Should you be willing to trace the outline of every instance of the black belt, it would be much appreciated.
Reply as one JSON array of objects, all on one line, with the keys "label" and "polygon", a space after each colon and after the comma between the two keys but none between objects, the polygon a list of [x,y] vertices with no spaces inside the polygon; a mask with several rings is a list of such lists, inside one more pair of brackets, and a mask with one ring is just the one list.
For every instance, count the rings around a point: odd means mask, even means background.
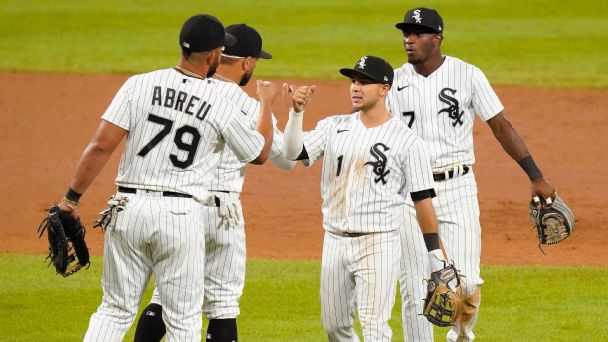
[{"label": "black belt", "polygon": [[[188,198],[192,198],[193,196],[192,195],[175,192],[169,191],[162,191],[162,195],[166,197],[175,197]],[[137,190],[144,191],[152,191],[154,190],[149,190],[132,188],[120,186],[119,185],[118,190],[119,192],[135,194],[139,191]]]},{"label": "black belt", "polygon": [[[433,173],[433,178],[435,182],[443,181],[449,179],[451,179],[455,177],[455,171],[452,169],[447,172],[447,177],[446,179],[446,174],[445,172],[437,173]],[[469,172],[470,168],[467,164],[463,166],[463,171],[461,175],[465,175]]]},{"label": "black belt", "polygon": [[373,234],[374,233],[361,233],[343,232],[331,232],[331,234],[332,234],[343,237],[361,237],[361,236]]}]

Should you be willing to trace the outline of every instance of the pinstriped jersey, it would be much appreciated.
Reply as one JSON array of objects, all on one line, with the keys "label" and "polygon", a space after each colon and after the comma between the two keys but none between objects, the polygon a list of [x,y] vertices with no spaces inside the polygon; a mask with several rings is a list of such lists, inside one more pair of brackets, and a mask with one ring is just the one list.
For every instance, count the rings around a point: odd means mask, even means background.
[{"label": "pinstriped jersey", "polygon": [[387,108],[396,116],[400,118],[419,136],[429,144],[433,168],[441,168],[456,164],[474,164],[474,159],[472,131],[475,115],[486,122],[504,109],[499,99],[481,70],[454,57],[446,56],[441,66],[427,77],[417,74],[411,64],[407,63],[395,70],[394,82],[387,97]]},{"label": "pinstriped jersey", "polygon": [[171,191],[190,194],[200,199],[206,199],[208,186],[225,144],[229,146],[243,162],[254,160],[259,155],[264,143],[263,137],[252,129],[236,106],[218,93],[215,87],[209,84],[206,80],[185,76],[174,69],[165,69],[131,77],[123,85],[101,118],[128,131],[125,149],[120,161],[116,184],[122,186],[160,191]]},{"label": "pinstriped jersey", "polygon": [[[211,181],[210,190],[220,190],[241,193],[243,184],[246,164],[239,160],[231,149],[224,149],[221,155],[220,162]],[[216,86],[217,92],[235,103],[237,107],[250,123],[251,126],[254,130],[260,116],[260,103],[255,99],[250,97],[241,87],[234,83],[213,79],[207,81]],[[276,126],[277,121],[273,114],[273,140],[269,157],[271,159],[281,154],[283,150],[283,134]]]},{"label": "pinstriped jersey", "polygon": [[394,117],[377,127],[366,128],[359,118],[359,112],[348,115],[335,115],[319,121],[315,129],[304,134],[304,146],[308,154],[308,159],[303,161],[305,166],[310,166],[314,161],[323,156],[322,180],[321,185],[323,221],[324,228],[330,232],[345,232],[358,233],[381,232],[399,229],[402,224],[401,208],[405,203],[408,193],[433,189],[432,173],[426,144],[418,137],[402,122]]}]

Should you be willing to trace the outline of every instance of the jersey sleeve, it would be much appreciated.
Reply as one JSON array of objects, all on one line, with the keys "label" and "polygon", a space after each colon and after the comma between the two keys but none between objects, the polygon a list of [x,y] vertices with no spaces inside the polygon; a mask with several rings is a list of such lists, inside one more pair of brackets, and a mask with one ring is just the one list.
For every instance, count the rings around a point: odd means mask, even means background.
[{"label": "jersey sleeve", "polygon": [[315,161],[324,155],[330,128],[334,121],[332,117],[328,117],[318,122],[316,127],[312,130],[304,133],[303,145],[307,153],[307,159],[302,159],[302,163],[307,167],[311,166]]},{"label": "jersey sleeve", "polygon": [[[242,90],[240,94],[237,98],[236,104],[241,108],[242,113],[246,115],[250,120],[251,129],[256,129],[261,113],[261,109],[259,101],[250,97]],[[272,115],[273,136],[273,140],[269,156],[269,159],[273,159],[283,152],[283,133],[278,129],[276,116]]]},{"label": "jersey sleeve", "polygon": [[248,117],[235,106],[229,103],[227,106],[227,111],[231,113],[230,118],[226,125],[222,129],[221,133],[227,145],[235,154],[241,162],[247,163],[257,158],[263,148],[265,142],[263,136],[252,128]]},{"label": "jersey sleeve", "polygon": [[423,140],[418,138],[412,144],[406,152],[404,167],[404,171],[406,183],[405,189],[406,193],[413,193],[434,188],[434,184],[430,159],[430,155],[428,146]]},{"label": "jersey sleeve", "polygon": [[273,134],[273,138],[269,159],[273,159],[283,153],[283,148],[284,144],[283,137],[283,132],[278,129],[277,125],[277,121],[274,115],[272,115]]},{"label": "jersey sleeve", "polygon": [[473,110],[478,117],[485,121],[489,120],[503,110],[504,108],[497,95],[492,88],[488,80],[481,70],[474,67],[472,75],[472,85],[473,89],[472,102]]},{"label": "jersey sleeve", "polygon": [[126,130],[129,132],[131,120],[131,106],[133,90],[134,78],[132,77],[127,80],[122,86],[117,93],[101,118]]}]

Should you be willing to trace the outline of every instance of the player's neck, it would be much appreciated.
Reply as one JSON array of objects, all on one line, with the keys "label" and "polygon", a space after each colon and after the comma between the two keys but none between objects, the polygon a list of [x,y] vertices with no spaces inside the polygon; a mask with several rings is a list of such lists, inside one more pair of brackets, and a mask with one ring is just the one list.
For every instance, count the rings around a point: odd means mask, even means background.
[{"label": "player's neck", "polygon": [[231,71],[230,68],[229,68],[222,64],[220,64],[217,69],[216,73],[212,76],[215,78],[226,82],[238,83],[239,79],[240,81],[240,76],[235,72]]},{"label": "player's neck", "polygon": [[359,118],[363,124],[367,128],[371,128],[379,126],[392,118],[391,114],[387,109],[384,101],[378,101],[374,107],[367,109],[362,109],[359,114]]},{"label": "player's neck", "polygon": [[208,69],[205,64],[203,65],[192,63],[183,58],[182,58],[179,63],[175,68],[175,69],[184,74],[188,76],[194,77],[196,78],[205,79]]},{"label": "player's neck", "polygon": [[427,77],[435,71],[444,63],[445,57],[439,53],[432,56],[424,62],[419,64],[413,64],[414,70],[419,74],[425,77]]}]

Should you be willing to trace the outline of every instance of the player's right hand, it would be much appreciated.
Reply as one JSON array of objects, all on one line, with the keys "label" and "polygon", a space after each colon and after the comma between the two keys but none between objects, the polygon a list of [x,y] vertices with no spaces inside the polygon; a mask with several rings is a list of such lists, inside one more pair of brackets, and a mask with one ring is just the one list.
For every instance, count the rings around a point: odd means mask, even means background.
[{"label": "player's right hand", "polygon": [[261,102],[266,102],[273,103],[278,93],[278,90],[275,84],[269,81],[257,80],[256,85],[257,83],[257,95]]},{"label": "player's right hand", "polygon": [[284,98],[286,91],[291,94],[292,104],[293,108],[295,112],[302,112],[306,107],[310,101],[311,97],[315,90],[316,86],[312,85],[313,86],[304,86],[296,87],[292,85],[286,86],[284,83],[283,88]]}]

